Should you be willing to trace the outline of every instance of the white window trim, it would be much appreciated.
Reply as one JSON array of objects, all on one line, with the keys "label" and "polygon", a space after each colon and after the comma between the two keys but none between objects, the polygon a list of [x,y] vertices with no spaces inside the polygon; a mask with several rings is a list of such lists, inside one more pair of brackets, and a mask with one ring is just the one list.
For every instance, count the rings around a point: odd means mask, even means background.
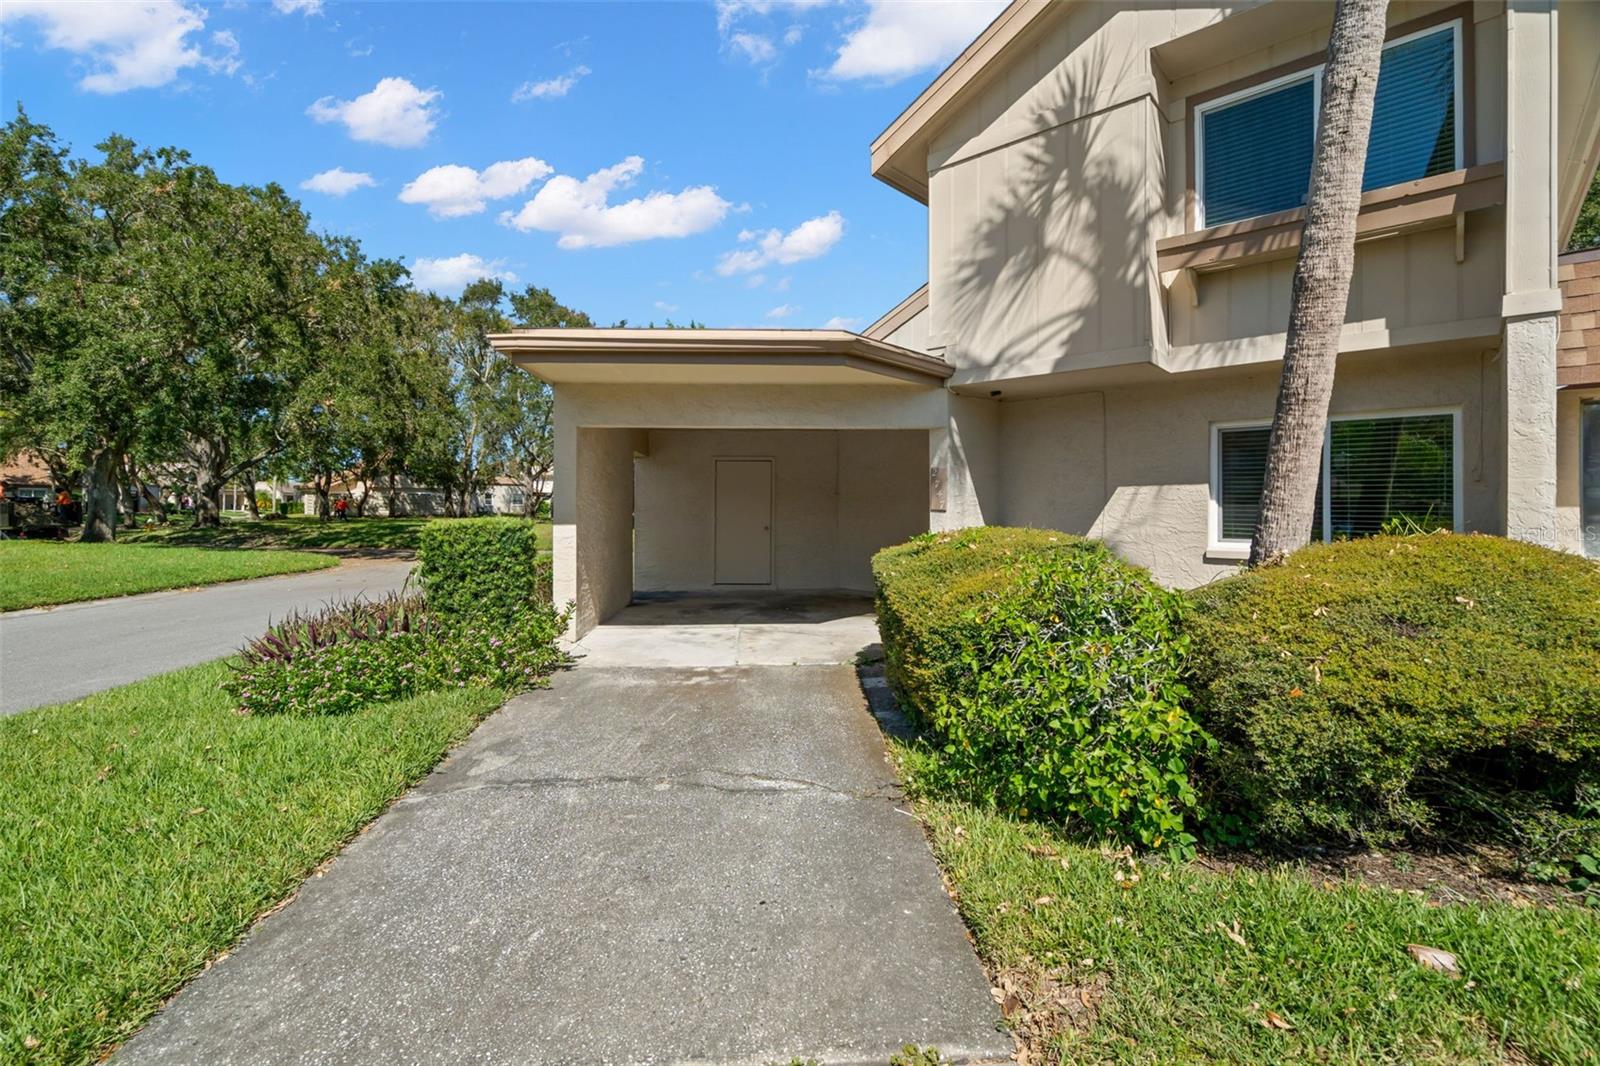
[{"label": "white window trim", "polygon": [[[1195,159],[1194,229],[1199,230],[1207,228],[1205,213],[1204,121],[1207,114],[1257,96],[1263,95],[1308,79],[1313,81],[1313,138],[1318,134],[1324,62],[1308,68],[1283,75],[1258,85],[1254,85],[1203,103],[1195,108],[1195,127],[1193,140]],[[1449,29],[1452,37],[1453,61],[1454,170],[1464,168],[1464,100],[1461,19],[1457,18],[1436,24],[1386,42],[1383,51]],[[1229,221],[1243,222],[1258,215]]]},{"label": "white window trim", "polygon": [[[1220,448],[1220,434],[1228,429],[1270,428],[1271,418],[1213,422],[1210,431],[1210,475],[1206,556],[1221,560],[1242,560],[1248,557],[1250,543],[1248,539],[1222,539]],[[1445,406],[1354,412],[1331,415],[1328,420],[1330,427],[1333,422],[1449,415],[1452,420],[1452,531],[1461,532],[1464,524],[1462,454],[1462,409],[1458,406]],[[1332,538],[1329,522],[1331,511],[1331,433],[1325,428],[1322,450],[1321,469],[1323,524],[1316,538],[1328,543]]]}]

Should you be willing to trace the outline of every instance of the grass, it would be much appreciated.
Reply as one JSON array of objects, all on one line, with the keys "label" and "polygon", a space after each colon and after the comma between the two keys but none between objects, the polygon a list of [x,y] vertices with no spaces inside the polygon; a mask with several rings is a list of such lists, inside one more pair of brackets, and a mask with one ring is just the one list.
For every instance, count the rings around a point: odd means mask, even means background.
[{"label": "grass", "polygon": [[[257,549],[303,549],[352,552],[383,551],[414,552],[421,529],[429,522],[449,520],[417,517],[382,518],[376,517],[322,521],[310,516],[297,516],[263,521],[225,519],[220,528],[197,529],[181,518],[162,525],[152,524],[119,534],[120,539],[133,543]],[[549,550],[551,541],[550,522],[537,521],[540,549]]]},{"label": "grass", "polygon": [[195,548],[164,550],[134,544],[88,544],[46,541],[0,541],[0,610],[11,610],[201,585],[287,573],[310,571],[336,565],[336,560],[320,555],[288,551],[218,551]]},{"label": "grass", "polygon": [[502,700],[497,690],[468,689],[439,692],[338,717],[239,717],[220,688],[228,666],[217,662],[153,678],[78,701],[0,719],[0,1062],[88,1063],[128,1036],[179,986],[240,936],[257,916],[290,894],[303,878],[436,762]]},{"label": "grass", "polygon": [[[1042,826],[1015,821],[958,801],[925,795],[917,801],[936,853],[987,966],[1020,988],[1012,1018],[1046,1034],[1044,1062],[1091,1062],[1600,1063],[1600,914],[1570,905],[1553,909],[1495,904],[1433,905],[1411,894],[1314,881],[1289,865],[1270,872],[1216,872],[1197,866],[1131,862],[1124,854],[1077,843]],[[1459,956],[1460,979],[1421,968],[1406,951],[1410,943],[1442,948]],[[913,791],[928,754],[902,745],[895,751]]]}]

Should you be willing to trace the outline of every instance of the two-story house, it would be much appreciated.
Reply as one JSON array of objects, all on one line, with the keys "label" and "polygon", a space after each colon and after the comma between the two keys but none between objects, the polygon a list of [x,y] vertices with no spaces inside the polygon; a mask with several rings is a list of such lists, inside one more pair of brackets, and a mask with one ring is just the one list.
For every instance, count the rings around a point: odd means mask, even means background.
[{"label": "two-story house", "polygon": [[[863,333],[797,330],[538,330],[496,336],[496,345],[554,386],[556,419],[555,598],[576,600],[579,636],[642,590],[870,588],[870,554],[920,531],[983,524],[1037,525],[1096,536],[1170,585],[1201,584],[1239,565],[1254,525],[1279,372],[1332,3],[1280,0],[1231,2],[1015,0],[871,145],[872,174],[928,206],[928,283]],[[1584,456],[1599,388],[1578,381],[1558,396],[1559,248],[1571,228],[1600,153],[1600,4],[1562,0],[1395,1],[1382,63],[1350,298],[1324,455],[1317,535],[1335,538],[1416,526],[1480,530],[1583,551]]]}]

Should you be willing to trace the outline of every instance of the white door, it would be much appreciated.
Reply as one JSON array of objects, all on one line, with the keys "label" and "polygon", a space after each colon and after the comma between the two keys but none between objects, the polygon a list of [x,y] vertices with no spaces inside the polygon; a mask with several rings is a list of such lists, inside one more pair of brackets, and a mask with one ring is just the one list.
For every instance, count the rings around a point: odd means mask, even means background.
[{"label": "white door", "polygon": [[768,459],[716,459],[715,464],[715,517],[714,580],[717,585],[770,585],[772,580],[772,461]]}]

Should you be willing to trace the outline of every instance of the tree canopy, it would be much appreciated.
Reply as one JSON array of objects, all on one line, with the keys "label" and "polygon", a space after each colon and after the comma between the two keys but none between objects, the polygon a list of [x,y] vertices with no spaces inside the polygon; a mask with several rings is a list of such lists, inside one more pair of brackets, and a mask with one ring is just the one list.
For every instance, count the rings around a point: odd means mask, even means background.
[{"label": "tree canopy", "polygon": [[0,131],[0,456],[31,452],[48,463],[58,484],[82,491],[85,539],[110,539],[140,492],[181,490],[194,498],[198,523],[219,522],[223,486],[273,473],[312,483],[325,511],[335,481],[375,487],[398,509],[404,483],[443,489],[451,511],[470,514],[492,478],[510,475],[525,483],[528,514],[537,507],[552,461],[549,387],[517,369],[488,343],[487,334],[515,326],[591,326],[588,315],[565,306],[546,287],[507,291],[499,280],[480,279],[454,299],[414,290],[401,262],[367,258],[356,240],[315,231],[301,206],[277,185],[233,185],[176,148],[147,149],[115,134],[100,143],[94,160],[75,159],[51,130],[19,111]]}]

